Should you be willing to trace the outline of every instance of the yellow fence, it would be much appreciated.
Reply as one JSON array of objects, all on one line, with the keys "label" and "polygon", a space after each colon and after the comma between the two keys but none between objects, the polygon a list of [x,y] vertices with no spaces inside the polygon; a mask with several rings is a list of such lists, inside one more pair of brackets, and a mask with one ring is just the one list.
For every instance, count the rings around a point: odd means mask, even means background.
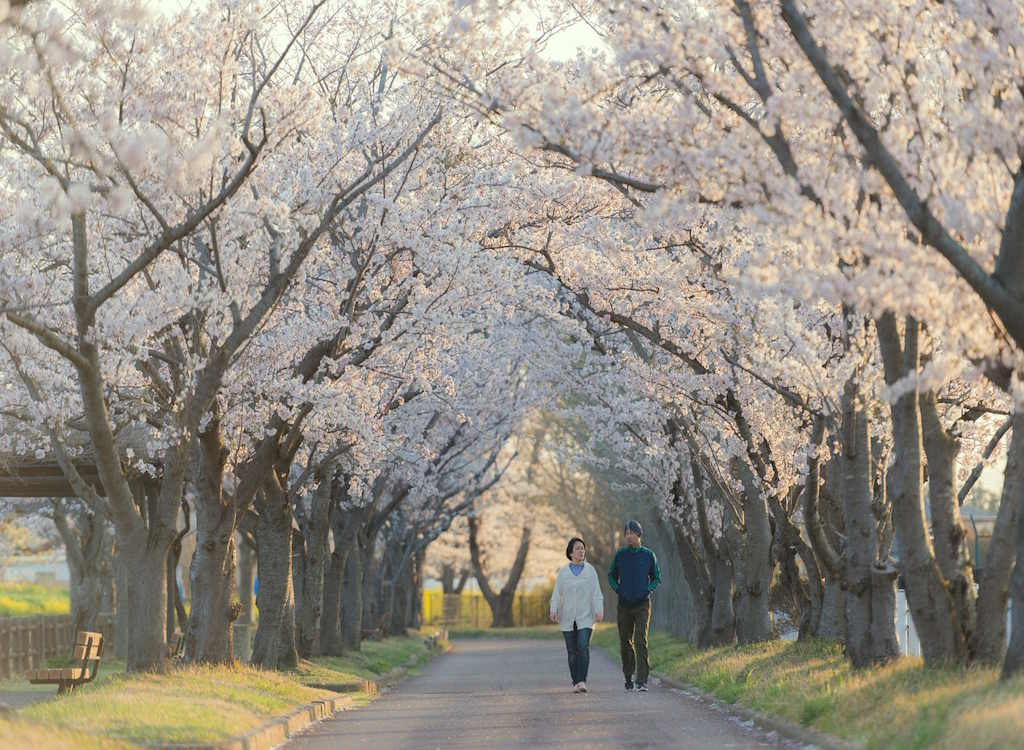
[{"label": "yellow fence", "polygon": [[[430,590],[423,593],[423,616],[425,625],[441,625],[480,628],[490,627],[492,621],[491,610],[480,592],[467,592],[445,595],[441,590]],[[548,620],[550,595],[546,593],[540,594],[530,593],[526,594],[516,594],[513,607],[514,626],[529,626],[545,624]]]}]

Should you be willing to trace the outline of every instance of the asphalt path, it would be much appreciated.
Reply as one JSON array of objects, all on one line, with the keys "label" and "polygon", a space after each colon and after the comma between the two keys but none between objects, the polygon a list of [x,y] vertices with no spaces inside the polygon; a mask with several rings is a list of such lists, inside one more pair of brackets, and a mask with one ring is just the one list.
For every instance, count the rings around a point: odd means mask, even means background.
[{"label": "asphalt path", "polygon": [[343,750],[349,748],[371,748],[375,750],[455,750],[561,748],[596,749],[645,748],[758,750],[768,748],[794,750],[799,745],[764,732],[681,691],[655,685],[647,693],[626,693],[619,665],[597,648],[592,649],[588,694],[572,693],[563,644],[555,640],[504,640],[488,639],[454,641],[454,651],[430,662],[420,674],[405,681],[366,707],[343,712],[317,725],[284,746],[289,750]]}]

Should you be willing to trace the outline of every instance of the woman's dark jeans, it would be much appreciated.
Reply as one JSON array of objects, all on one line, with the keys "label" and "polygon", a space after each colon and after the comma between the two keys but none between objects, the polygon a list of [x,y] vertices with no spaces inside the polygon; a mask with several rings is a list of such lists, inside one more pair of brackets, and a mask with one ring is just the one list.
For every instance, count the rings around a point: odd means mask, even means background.
[{"label": "woman's dark jeans", "polygon": [[576,628],[574,622],[574,629],[569,631],[563,631],[563,635],[567,649],[569,669],[573,685],[586,681],[589,668],[589,650],[592,628]]}]

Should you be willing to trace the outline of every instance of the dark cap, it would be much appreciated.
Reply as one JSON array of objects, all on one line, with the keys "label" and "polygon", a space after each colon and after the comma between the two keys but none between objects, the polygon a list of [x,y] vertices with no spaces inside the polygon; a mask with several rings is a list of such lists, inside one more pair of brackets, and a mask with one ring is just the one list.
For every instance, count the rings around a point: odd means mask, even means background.
[{"label": "dark cap", "polygon": [[638,536],[642,536],[643,532],[641,524],[637,521],[633,519],[629,519],[625,524],[624,531],[628,532],[631,531],[635,532]]}]

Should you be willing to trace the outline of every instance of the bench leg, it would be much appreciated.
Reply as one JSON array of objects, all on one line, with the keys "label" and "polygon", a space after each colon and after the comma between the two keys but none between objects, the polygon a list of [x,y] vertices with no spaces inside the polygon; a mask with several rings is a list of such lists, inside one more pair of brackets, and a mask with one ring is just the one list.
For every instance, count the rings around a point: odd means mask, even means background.
[{"label": "bench leg", "polygon": [[74,686],[73,683],[66,683],[62,682],[59,686],[58,691],[58,695],[67,695],[71,694]]}]

